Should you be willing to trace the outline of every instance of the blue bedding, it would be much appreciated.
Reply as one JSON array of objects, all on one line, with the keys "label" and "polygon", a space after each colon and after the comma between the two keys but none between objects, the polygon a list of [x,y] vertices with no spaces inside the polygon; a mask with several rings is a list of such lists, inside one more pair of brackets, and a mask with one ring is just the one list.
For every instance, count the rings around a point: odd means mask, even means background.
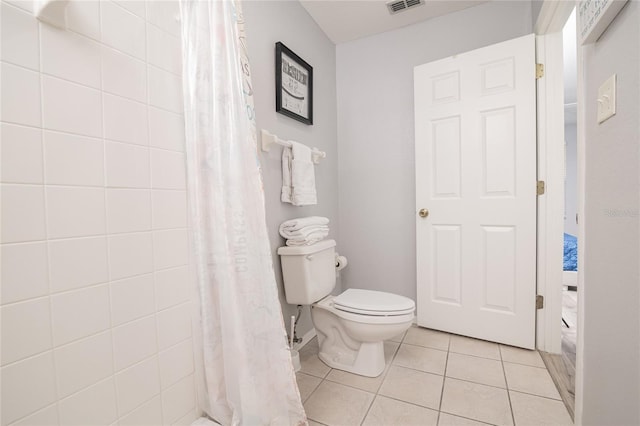
[{"label": "blue bedding", "polygon": [[564,248],[563,271],[577,271],[577,239],[575,236],[565,233],[564,234]]}]

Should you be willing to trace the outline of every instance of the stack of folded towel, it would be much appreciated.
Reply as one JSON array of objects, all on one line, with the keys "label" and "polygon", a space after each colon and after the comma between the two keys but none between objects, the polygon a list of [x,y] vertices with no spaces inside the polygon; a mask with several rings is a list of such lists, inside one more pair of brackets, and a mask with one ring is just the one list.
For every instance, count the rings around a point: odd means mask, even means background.
[{"label": "stack of folded towel", "polygon": [[283,222],[280,226],[279,231],[281,236],[287,239],[286,244],[288,246],[310,245],[322,240],[328,236],[329,230],[329,219],[325,217],[311,216],[308,217],[293,219]]}]

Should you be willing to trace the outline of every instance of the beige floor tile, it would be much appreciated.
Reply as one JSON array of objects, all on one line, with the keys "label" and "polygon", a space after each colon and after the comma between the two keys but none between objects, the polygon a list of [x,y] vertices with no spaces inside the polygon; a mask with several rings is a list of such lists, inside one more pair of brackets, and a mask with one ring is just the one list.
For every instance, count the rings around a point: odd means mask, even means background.
[{"label": "beige floor tile", "polygon": [[513,425],[511,411],[507,391],[503,389],[449,378],[446,378],[442,398],[441,411],[447,413],[497,425]]},{"label": "beige floor tile", "polygon": [[443,376],[432,374],[392,365],[387,373],[378,394],[397,399],[437,410],[439,406],[442,389]]},{"label": "beige floor tile", "polygon": [[500,350],[503,361],[545,368],[545,365],[538,351],[519,348],[510,346],[500,345]]},{"label": "beige floor tile", "polygon": [[556,426],[565,425],[574,425],[563,402],[546,398],[510,391],[510,395],[514,418],[517,426],[537,426],[552,425]]},{"label": "beige floor tile", "polygon": [[322,362],[318,357],[318,346],[315,339],[306,345],[299,351],[300,357],[301,367],[300,371],[306,374],[309,374],[317,377],[324,378],[329,372],[331,368]]},{"label": "beige floor tile", "polygon": [[389,339],[389,341],[400,343],[401,343],[406,333],[406,331],[402,333]]},{"label": "beige floor tile", "polygon": [[301,397],[303,403],[318,386],[321,383],[322,379],[314,376],[308,375],[304,373],[298,372],[296,375],[297,382]]},{"label": "beige floor tile", "polygon": [[409,345],[403,343],[398,350],[392,364],[432,373],[443,375],[445,370],[447,352],[434,349],[421,347],[417,346]]},{"label": "beige floor tile", "polygon": [[407,332],[403,341],[403,343],[432,348],[447,351],[449,347],[450,334],[434,330],[418,327],[412,327]]},{"label": "beige floor tile", "polygon": [[476,426],[476,425],[480,426],[487,425],[487,423],[480,422],[473,420],[441,412],[439,418],[438,426]]},{"label": "beige floor tile", "polygon": [[454,353],[449,353],[446,371],[446,376],[450,377],[498,387],[506,388],[503,369],[501,361]]},{"label": "beige floor tile", "polygon": [[387,426],[391,425],[404,426],[418,426],[437,425],[438,412],[436,411],[377,395],[362,425],[365,426]]},{"label": "beige floor tile", "polygon": [[498,344],[482,340],[456,335],[452,335],[449,348],[449,351],[452,352],[470,355],[487,358],[499,360],[501,359],[500,352]]},{"label": "beige floor tile", "polygon": [[363,420],[374,398],[373,394],[339,384],[327,381],[323,381],[304,404],[305,411],[309,419],[322,423],[329,426],[340,425],[359,425]]},{"label": "beige floor tile", "polygon": [[311,426],[325,426],[320,423],[316,422],[312,420],[308,420],[308,425]]},{"label": "beige floor tile", "polygon": [[384,351],[385,361],[386,365],[390,365],[400,345],[401,344],[397,342],[387,341],[383,343],[384,347]]},{"label": "beige floor tile", "polygon": [[334,369],[327,375],[326,380],[357,388],[369,392],[376,393],[380,387],[385,375],[385,371],[379,376],[374,378],[353,374],[345,371]]},{"label": "beige floor tile", "polygon": [[518,364],[503,362],[508,388],[508,389],[536,395],[556,399],[561,399],[556,387],[552,380],[550,375],[546,369]]}]

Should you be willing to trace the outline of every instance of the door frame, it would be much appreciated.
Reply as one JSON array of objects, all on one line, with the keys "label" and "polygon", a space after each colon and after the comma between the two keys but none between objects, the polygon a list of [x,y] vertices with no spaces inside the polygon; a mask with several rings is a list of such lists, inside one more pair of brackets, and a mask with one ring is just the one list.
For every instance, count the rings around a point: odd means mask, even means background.
[{"label": "door frame", "polygon": [[[545,177],[553,179],[546,184],[560,185],[564,193],[563,173],[565,164],[558,164],[557,158],[564,158],[563,143],[551,143],[558,140],[564,141],[564,124],[558,126],[557,117],[564,117],[563,82],[562,30],[577,2],[569,1],[543,0],[543,4],[534,26],[535,35],[540,42],[541,52],[537,47],[538,61],[545,64],[545,77],[538,82],[546,81],[538,85],[538,118],[552,121],[538,122],[539,165],[545,162]],[[564,211],[564,199],[548,192],[546,196],[539,197],[538,213],[539,217],[538,238],[538,294],[545,296],[545,309],[538,310],[537,325],[537,341],[538,349],[553,353],[560,353],[561,346],[562,266],[557,270],[549,270],[554,261],[560,262],[560,256],[547,246],[561,247],[560,234],[557,222],[563,223],[558,212]],[[578,264],[583,264],[585,246],[584,231],[585,217],[583,192],[585,179],[584,136],[584,95],[582,49],[577,45],[577,161],[578,175],[577,179],[578,193],[577,209],[578,213],[578,239],[580,243],[578,254]],[[583,308],[584,286],[584,276],[578,271],[578,296],[575,392],[575,424],[582,424],[583,398],[583,349],[582,338],[585,313]],[[550,150],[556,150],[557,159],[549,158]],[[546,122],[551,126],[541,129]]]}]

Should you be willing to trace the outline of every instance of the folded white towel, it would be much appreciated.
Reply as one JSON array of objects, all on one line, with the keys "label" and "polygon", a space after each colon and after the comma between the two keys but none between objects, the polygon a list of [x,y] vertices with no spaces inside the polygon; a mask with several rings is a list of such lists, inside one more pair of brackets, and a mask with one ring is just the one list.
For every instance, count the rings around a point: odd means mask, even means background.
[{"label": "folded white towel", "polygon": [[301,239],[287,239],[286,244],[288,246],[296,246],[309,245],[313,244],[322,240],[328,236],[328,230],[326,231],[320,231],[312,233],[305,238]]},{"label": "folded white towel", "polygon": [[279,226],[279,234],[287,240],[286,244],[290,246],[309,245],[322,240],[328,236],[329,232],[329,219],[325,217],[312,216],[302,218],[292,219],[284,222]]},{"label": "folded white towel", "polygon": [[297,231],[301,230],[304,228],[318,226],[323,226],[323,225],[328,227],[329,219],[325,217],[313,216],[308,217],[296,218],[288,220],[282,223],[279,228],[279,232],[284,238],[288,238],[288,234]]},{"label": "folded white towel", "polygon": [[286,236],[282,235],[286,238],[291,239],[303,239],[308,238],[311,234],[318,233],[324,233],[328,234],[329,230],[329,227],[325,225],[319,225],[317,226],[311,226],[298,230],[285,232]]}]

